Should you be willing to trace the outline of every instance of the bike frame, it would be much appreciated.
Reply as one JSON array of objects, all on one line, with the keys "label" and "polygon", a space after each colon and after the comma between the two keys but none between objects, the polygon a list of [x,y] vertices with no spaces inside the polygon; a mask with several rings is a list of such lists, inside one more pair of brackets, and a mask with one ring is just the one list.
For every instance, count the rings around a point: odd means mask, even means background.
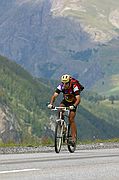
[{"label": "bike frame", "polygon": [[55,135],[55,149],[56,153],[59,153],[61,149],[63,138],[63,130],[65,126],[67,130],[66,134],[66,138],[65,139],[67,142],[67,144],[69,152],[73,153],[74,152],[76,148],[76,143],[74,147],[72,147],[69,143],[70,138],[71,140],[71,128],[69,122],[68,122],[63,119],[62,120],[62,113],[68,112],[66,113],[68,114],[63,114],[65,117],[69,118],[69,115],[70,111],[69,107],[54,107],[54,108],[50,110],[55,111],[59,111],[59,115],[57,120],[56,120]]}]

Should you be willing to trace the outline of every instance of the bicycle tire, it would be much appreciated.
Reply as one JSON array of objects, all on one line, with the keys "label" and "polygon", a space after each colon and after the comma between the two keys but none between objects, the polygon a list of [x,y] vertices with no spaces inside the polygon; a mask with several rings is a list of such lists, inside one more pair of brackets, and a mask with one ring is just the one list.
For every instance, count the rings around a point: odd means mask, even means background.
[{"label": "bicycle tire", "polygon": [[71,145],[70,142],[72,139],[71,132],[71,128],[69,123],[68,128],[67,141],[67,146],[70,153],[74,153],[76,149],[77,137],[77,131],[76,134],[76,140],[74,146]]},{"label": "bicycle tire", "polygon": [[62,126],[60,121],[58,121],[57,123],[56,121],[55,132],[55,152],[58,153],[60,152],[62,144],[63,136],[63,126]]}]

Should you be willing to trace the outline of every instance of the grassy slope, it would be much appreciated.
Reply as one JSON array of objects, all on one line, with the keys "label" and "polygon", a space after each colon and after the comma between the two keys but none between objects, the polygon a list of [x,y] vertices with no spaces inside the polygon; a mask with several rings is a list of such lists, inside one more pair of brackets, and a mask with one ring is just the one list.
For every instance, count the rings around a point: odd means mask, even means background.
[{"label": "grassy slope", "polygon": [[[0,56],[0,102],[7,103],[10,108],[11,108],[12,112],[16,114],[17,118],[19,121],[20,126],[22,130],[23,138],[30,138],[30,135],[33,135],[41,137],[47,134],[45,131],[44,127],[49,125],[49,119],[50,113],[47,109],[45,105],[52,93],[51,84],[53,87],[58,83],[54,82],[48,82],[45,80],[40,80],[34,79],[31,75],[18,65]],[[111,111],[110,105],[105,107],[105,104],[98,105],[98,103],[93,103],[89,100],[86,100],[86,98],[82,98],[82,102],[79,108],[77,115],[78,134],[81,139],[91,139],[95,136],[97,138],[103,138],[119,137],[119,125],[117,121],[117,116],[119,116],[119,112],[115,110]],[[108,112],[112,112],[112,116],[109,115]],[[113,117],[113,120],[110,118]]]},{"label": "grassy slope", "polygon": [[[65,7],[73,7],[69,10],[65,10],[64,13],[64,15],[70,15],[80,19],[80,21],[81,21],[87,25],[89,25],[94,28],[96,27],[97,28],[101,30],[106,31],[110,29],[110,30],[114,30],[115,29],[108,20],[108,17],[111,9],[112,10],[117,9],[118,6],[119,8],[119,2],[117,1],[109,0],[99,0],[101,1],[96,0],[92,0],[88,1],[89,0],[84,0],[80,2],[78,2],[78,1],[73,4],[72,1],[71,3],[68,1],[65,2]],[[74,6],[70,6],[72,3],[73,5]],[[76,5],[77,2],[77,7]]]},{"label": "grassy slope", "polygon": [[99,49],[98,55],[98,59],[100,62],[102,69],[103,74],[103,78],[98,81],[94,86],[92,90],[93,90],[99,93],[107,96],[112,95],[118,95],[119,93],[119,44],[118,40],[113,40],[106,45],[108,46],[104,46]]},{"label": "grassy slope", "polygon": [[101,138],[103,139],[108,138],[119,137],[119,124],[118,119],[119,113],[118,108],[119,110],[119,101],[117,101],[113,104],[111,104],[111,102],[107,100],[100,100],[96,102],[87,100],[84,98],[82,98],[81,104],[79,107],[77,121],[78,119],[77,123],[79,126],[79,137],[81,137],[83,139],[88,138],[88,137],[93,139],[93,137],[97,138]]},{"label": "grassy slope", "polygon": [[[110,37],[113,37],[114,34],[119,33],[119,30],[115,27],[109,22],[109,16],[110,12],[115,10],[118,9],[119,5],[119,1],[107,0],[99,0],[101,1],[95,0],[89,0],[91,1],[86,0],[80,1],[75,1],[74,3],[71,1],[66,1],[68,0],[64,1],[64,8],[63,15],[66,16],[74,16],[74,18],[79,19],[80,22],[91,28],[97,29],[105,34]],[[119,75],[119,40],[113,39],[114,40],[108,42],[104,45],[98,47],[98,53],[94,53],[94,55],[93,59],[95,59],[100,62],[99,63],[101,66],[102,70],[103,78],[96,82],[92,88],[92,90],[104,95],[110,96],[111,95],[118,95],[119,93],[119,85],[118,81]],[[83,65],[86,66],[85,62],[83,62]],[[68,7],[71,9],[66,9],[66,7]]]}]

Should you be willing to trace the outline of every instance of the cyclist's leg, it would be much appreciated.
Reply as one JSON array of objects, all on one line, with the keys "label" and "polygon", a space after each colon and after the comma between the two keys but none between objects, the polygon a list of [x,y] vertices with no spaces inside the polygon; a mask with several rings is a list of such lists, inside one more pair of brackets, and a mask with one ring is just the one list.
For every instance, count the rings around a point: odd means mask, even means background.
[{"label": "cyclist's leg", "polygon": [[77,130],[76,126],[75,119],[76,112],[74,111],[70,111],[69,117],[69,121],[71,128],[72,141],[74,141],[75,143],[76,139],[76,134]]}]

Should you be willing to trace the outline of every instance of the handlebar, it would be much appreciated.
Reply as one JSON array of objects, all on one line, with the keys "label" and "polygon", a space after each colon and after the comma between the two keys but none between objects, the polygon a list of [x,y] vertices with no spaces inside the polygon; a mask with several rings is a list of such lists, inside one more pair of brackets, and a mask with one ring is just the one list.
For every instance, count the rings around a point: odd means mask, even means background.
[{"label": "handlebar", "polygon": [[56,107],[58,106],[54,107],[50,110],[52,110],[56,111],[60,109],[61,110],[69,112],[70,108],[69,110],[69,107]]}]

